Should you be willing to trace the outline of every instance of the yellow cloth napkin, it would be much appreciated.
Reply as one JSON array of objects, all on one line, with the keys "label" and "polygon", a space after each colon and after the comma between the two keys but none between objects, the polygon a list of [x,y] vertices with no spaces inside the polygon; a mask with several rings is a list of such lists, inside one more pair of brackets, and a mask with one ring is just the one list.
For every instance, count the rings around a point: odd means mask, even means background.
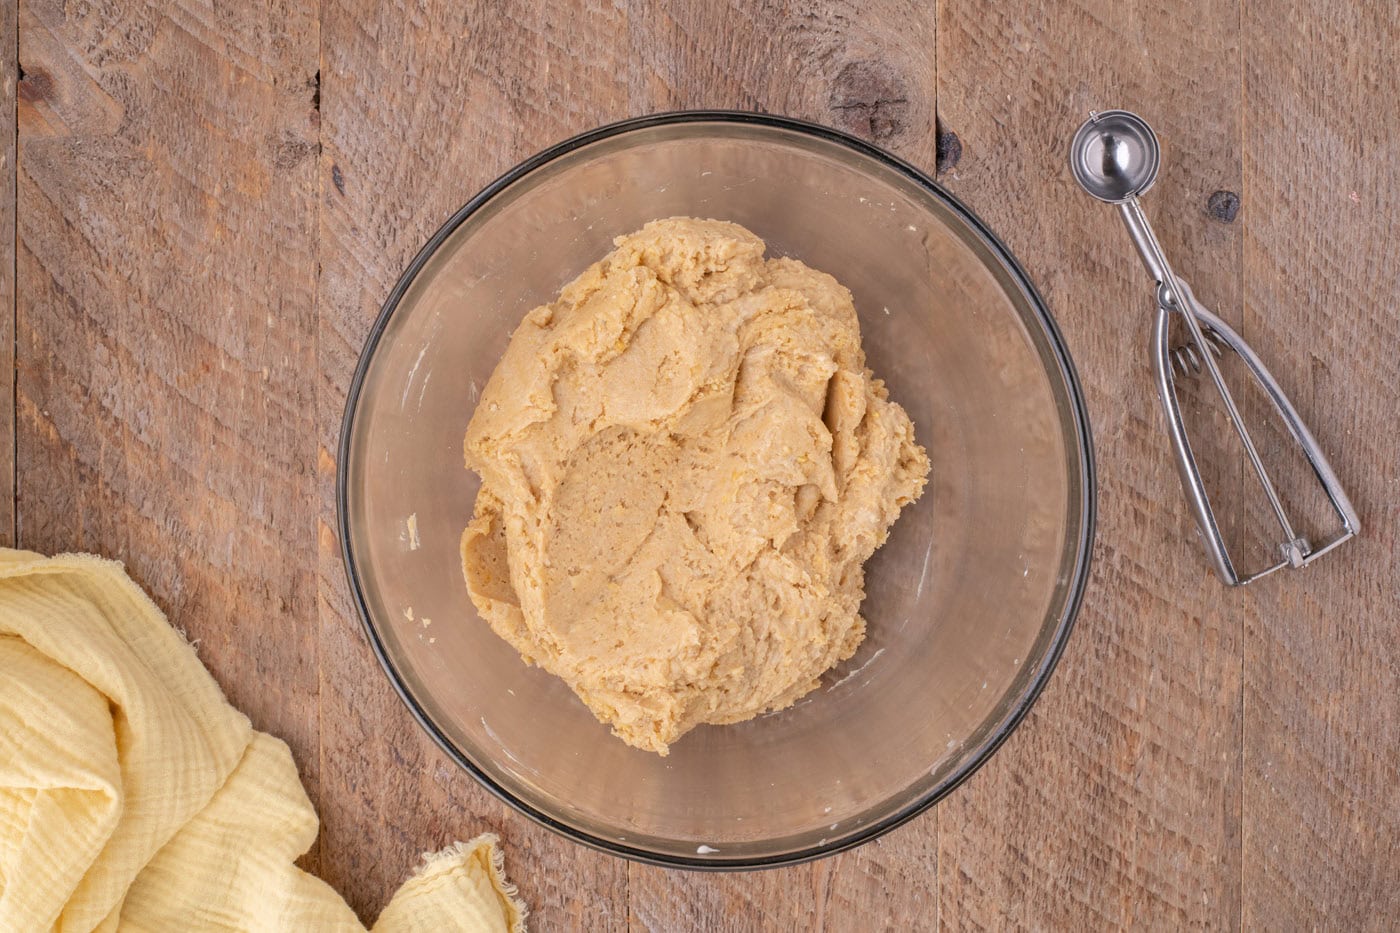
[{"label": "yellow cloth napkin", "polygon": [[[118,564],[88,556],[66,555],[50,559],[28,552],[0,549],[0,931],[175,930],[364,930],[335,890],[292,864],[316,837],[318,822],[283,741],[253,730],[246,718],[230,706],[191,648]],[[425,865],[397,892],[373,928],[378,933],[428,930],[523,931],[524,914],[503,874],[495,837],[486,835],[427,857]]]}]

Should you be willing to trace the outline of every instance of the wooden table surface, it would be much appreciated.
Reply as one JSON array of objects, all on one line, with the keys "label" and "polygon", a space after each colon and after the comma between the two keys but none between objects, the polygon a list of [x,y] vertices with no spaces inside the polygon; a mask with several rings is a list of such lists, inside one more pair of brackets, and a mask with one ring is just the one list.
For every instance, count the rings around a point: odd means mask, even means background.
[{"label": "wooden table surface", "polygon": [[[15,367],[1,388],[0,529],[29,549],[92,551],[120,559],[190,636],[233,702],[292,747],[323,827],[305,862],[371,920],[422,852],[485,830],[499,832],[538,929],[1182,928],[1394,928],[1400,921],[1400,428],[1400,242],[1391,230],[1400,166],[1400,8],[1388,0],[1081,0],[828,2],[324,0],[323,4],[8,0],[0,17],[4,112],[17,123],[1,144],[0,367]],[[419,732],[372,658],[348,600],[334,528],[335,441],[348,381],[371,320],[406,261],[455,207],[514,162],[568,135],[626,115],[698,106],[760,109],[827,122],[871,139],[932,174],[989,222],[1027,267],[1063,328],[1085,384],[1098,451],[1100,516],[1092,584],[1062,663],[1033,713],[991,763],[937,808],[873,844],[811,865],[728,877],[663,871],[597,854],[541,830],[482,791]],[[1148,205],[1169,254],[1207,301],[1269,360],[1349,486],[1365,536],[1306,571],[1228,592],[1206,574],[1173,472],[1147,368],[1148,285],[1112,212],[1077,192],[1063,164],[1068,136],[1090,108],[1136,108],[1163,136],[1166,167]],[[1242,489],[1243,470],[1227,467],[1215,479]]]}]

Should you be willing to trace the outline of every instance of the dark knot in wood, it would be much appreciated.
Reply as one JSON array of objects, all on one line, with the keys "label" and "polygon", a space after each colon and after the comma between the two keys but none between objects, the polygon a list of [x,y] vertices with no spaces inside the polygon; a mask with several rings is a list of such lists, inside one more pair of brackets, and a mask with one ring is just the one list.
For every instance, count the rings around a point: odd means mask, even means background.
[{"label": "dark knot in wood", "polygon": [[846,63],[835,76],[829,99],[829,107],[837,127],[877,143],[889,142],[904,134],[908,127],[910,105],[906,82],[896,70],[881,62],[873,60],[857,60]]},{"label": "dark knot in wood", "polygon": [[957,167],[963,152],[963,147],[960,139],[956,133],[945,129],[939,122],[936,140],[936,174],[941,176]]},{"label": "dark knot in wood", "polygon": [[1232,223],[1237,217],[1241,204],[1240,198],[1237,193],[1226,190],[1217,190],[1209,196],[1207,203],[1207,212],[1214,219],[1223,223]]},{"label": "dark knot in wood", "polygon": [[54,82],[52,76],[45,70],[38,68],[24,69],[20,68],[17,92],[19,100],[33,103],[52,96],[54,88]]}]

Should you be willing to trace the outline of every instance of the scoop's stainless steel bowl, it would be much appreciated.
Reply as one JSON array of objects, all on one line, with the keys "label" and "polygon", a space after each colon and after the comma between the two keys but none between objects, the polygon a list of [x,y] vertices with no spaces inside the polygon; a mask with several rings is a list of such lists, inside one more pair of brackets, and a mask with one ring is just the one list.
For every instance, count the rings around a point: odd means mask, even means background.
[{"label": "scoop's stainless steel bowl", "polygon": [[1137,115],[1127,111],[1113,110],[1093,113],[1075,134],[1070,147],[1070,168],[1078,182],[1091,196],[1108,203],[1117,204],[1146,193],[1155,182],[1160,165],[1160,146],[1155,133],[1147,122]]},{"label": "scoop's stainless steel bowl", "polygon": [[[430,240],[394,288],[368,340],[348,398],[339,458],[340,531],[351,591],[378,657],[413,714],[451,757],[520,811],[577,840],[621,855],[669,865],[731,869],[783,864],[824,855],[873,838],[933,804],[984,762],[1025,715],[1064,647],[1088,574],[1095,499],[1089,430],[1079,385],[1056,325],[1019,266],[982,223],[925,175],[874,147],[824,127],[755,114],[703,112],[646,117],[591,131],[525,161],[471,200]],[[461,578],[457,541],[471,514],[478,483],[462,464],[461,441],[476,400],[521,316],[606,252],[615,236],[671,214],[721,218],[746,225],[782,253],[833,275],[853,291],[871,365],[910,414],[934,464],[930,484],[867,567],[867,638],[860,651],[796,706],[746,723],[693,730],[664,759],[626,746],[599,724],[560,681],[527,665],[476,616]]]}]

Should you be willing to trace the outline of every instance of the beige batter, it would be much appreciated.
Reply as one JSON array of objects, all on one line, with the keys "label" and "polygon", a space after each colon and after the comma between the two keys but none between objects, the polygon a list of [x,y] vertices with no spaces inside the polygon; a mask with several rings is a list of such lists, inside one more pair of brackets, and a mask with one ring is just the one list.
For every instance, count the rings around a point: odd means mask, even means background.
[{"label": "beige batter", "polygon": [[863,564],[884,540],[901,507],[919,497],[930,465],[907,415],[866,367],[852,295],[833,278],[791,259],[763,259],[765,244],[742,226],[718,221],[672,217],[615,240],[616,249],[564,288],[558,300],[527,313],[483,392],[465,438],[466,464],[483,477],[474,516],[462,539],[463,566],[472,600],[491,626],[526,658],[565,680],[601,721],[632,746],[666,755],[669,744],[700,723],[736,723],[791,704],[817,686],[820,674],[853,654],[863,638]]}]

